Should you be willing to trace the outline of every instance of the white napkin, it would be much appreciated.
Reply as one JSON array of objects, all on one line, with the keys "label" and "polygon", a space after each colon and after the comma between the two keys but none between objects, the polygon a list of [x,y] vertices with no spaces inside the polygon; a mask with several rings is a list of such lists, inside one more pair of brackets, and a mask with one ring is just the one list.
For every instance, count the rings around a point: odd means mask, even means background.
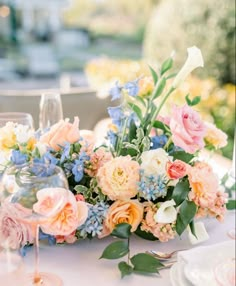
[{"label": "white napkin", "polygon": [[204,285],[217,286],[214,274],[214,268],[220,263],[229,259],[235,258],[235,241],[230,240],[224,242],[208,246],[202,246],[194,248],[190,250],[179,252],[177,256],[178,263],[177,261],[178,275],[179,281],[184,285],[189,285],[200,286]]}]

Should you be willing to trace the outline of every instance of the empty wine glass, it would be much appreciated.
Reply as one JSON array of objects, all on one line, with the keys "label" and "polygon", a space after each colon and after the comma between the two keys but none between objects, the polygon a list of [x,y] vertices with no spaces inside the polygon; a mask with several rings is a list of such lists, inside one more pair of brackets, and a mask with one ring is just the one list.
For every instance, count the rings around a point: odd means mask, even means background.
[{"label": "empty wine glass", "polygon": [[[7,168],[2,177],[0,191],[2,207],[3,209],[5,204],[9,204],[20,210],[21,214],[17,219],[22,223],[30,224],[35,240],[35,269],[33,274],[28,276],[29,285],[56,286],[62,285],[61,279],[55,275],[50,273],[39,272],[39,258],[38,254],[39,250],[39,227],[51,226],[53,221],[60,216],[60,214],[68,204],[68,197],[73,194],[68,190],[68,183],[63,171],[61,168],[54,165],[35,163],[31,162],[23,165],[17,165]],[[56,235],[60,234],[54,230]]]},{"label": "empty wine glass", "polygon": [[25,125],[27,125],[30,129],[34,129],[34,124],[33,119],[31,115],[32,114],[21,112],[3,112],[1,113],[0,114],[0,127],[1,127],[5,126],[7,122],[11,122],[20,124]]},{"label": "empty wine glass", "polygon": [[46,93],[41,95],[40,105],[39,120],[39,126],[41,130],[47,129],[60,120],[63,119],[63,112],[61,100],[61,97],[59,93]]}]

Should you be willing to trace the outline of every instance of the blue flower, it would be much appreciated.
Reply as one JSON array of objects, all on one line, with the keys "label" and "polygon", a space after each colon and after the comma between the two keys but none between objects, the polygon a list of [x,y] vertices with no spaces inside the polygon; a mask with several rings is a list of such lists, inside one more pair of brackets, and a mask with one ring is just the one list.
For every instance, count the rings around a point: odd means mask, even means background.
[{"label": "blue flower", "polygon": [[75,160],[75,162],[72,168],[72,172],[74,175],[74,180],[77,182],[81,181],[82,177],[83,179],[84,171],[84,162],[89,160],[89,156],[84,152],[82,152],[79,156],[77,160]]},{"label": "blue flower", "polygon": [[110,130],[107,132],[107,138],[112,146],[115,147],[117,140],[118,137],[117,134]]},{"label": "blue flower", "polygon": [[151,138],[151,142],[152,142],[150,150],[151,149],[155,149],[164,147],[167,142],[167,140],[168,140],[166,135],[161,135],[159,136],[155,136]]},{"label": "blue flower", "polygon": [[122,87],[118,85],[118,82],[116,82],[114,87],[111,88],[109,92],[110,96],[111,94],[111,99],[112,101],[120,98],[121,96]]},{"label": "blue flower", "polygon": [[124,87],[127,91],[129,95],[134,97],[137,96],[137,95],[139,91],[138,80],[134,80],[136,81],[133,81],[126,83]]},{"label": "blue flower", "polygon": [[62,148],[63,151],[62,152],[60,162],[61,164],[64,160],[65,162],[65,159],[69,159],[70,155],[70,149],[71,145],[68,141]]},{"label": "blue flower", "polygon": [[86,234],[91,234],[92,236],[93,237],[97,235],[101,234],[101,233],[103,229],[103,221],[106,216],[107,210],[108,212],[109,205],[108,205],[103,202],[99,202],[98,204],[94,205],[89,205],[89,209],[88,216],[84,224],[78,228],[82,237],[86,237],[88,235]]},{"label": "blue flower", "polygon": [[22,153],[18,150],[13,150],[12,153],[10,160],[11,160],[13,164],[18,165],[19,165],[23,164],[27,162],[28,157],[27,155]]},{"label": "blue flower", "polygon": [[40,228],[39,233],[39,240],[48,240],[49,245],[54,245],[56,244],[56,240],[55,237],[49,234],[44,233]]},{"label": "blue flower", "polygon": [[126,118],[125,117],[122,106],[118,106],[114,107],[108,107],[108,113],[112,120],[112,122],[118,126],[120,126],[122,122],[122,119]]},{"label": "blue flower", "polygon": [[138,184],[138,189],[140,196],[146,199],[147,200],[154,200],[160,197],[164,197],[167,193],[166,183],[166,179],[164,176],[158,175],[148,175],[150,176],[145,175],[143,170],[140,171],[141,178],[140,182]]}]

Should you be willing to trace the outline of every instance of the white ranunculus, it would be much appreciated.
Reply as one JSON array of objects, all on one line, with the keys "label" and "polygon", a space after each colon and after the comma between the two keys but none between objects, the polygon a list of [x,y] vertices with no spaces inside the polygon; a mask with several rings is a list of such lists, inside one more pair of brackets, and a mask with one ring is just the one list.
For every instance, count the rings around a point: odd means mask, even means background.
[{"label": "white ranunculus", "polygon": [[205,241],[209,239],[209,236],[206,230],[203,222],[198,222],[194,224],[195,228],[195,231],[196,237],[192,234],[190,229],[188,226],[188,236],[191,243],[192,245],[197,244]]},{"label": "white ranunculus", "polygon": [[33,131],[26,125],[22,125],[20,124],[16,126],[15,131],[17,141],[21,144],[22,143],[26,143],[33,135]]},{"label": "white ranunculus", "polygon": [[195,68],[204,66],[204,63],[202,55],[201,50],[195,46],[194,46],[187,49],[188,55],[187,59],[185,63],[181,69],[176,76],[172,84],[173,88],[176,88],[181,82],[185,80],[185,79]]},{"label": "white ranunculus", "polygon": [[161,204],[160,208],[159,208],[154,216],[154,220],[158,223],[173,223],[177,218],[177,211],[175,207],[174,207],[176,204],[174,200],[173,199],[168,201],[167,201]]},{"label": "white ranunculus", "polygon": [[160,148],[158,148],[158,149],[146,151],[142,153],[141,158],[142,162],[141,165],[141,169],[143,169],[146,176],[147,175],[154,175],[152,174],[161,175],[166,174],[166,163],[172,159],[172,157],[167,154],[164,149]]}]

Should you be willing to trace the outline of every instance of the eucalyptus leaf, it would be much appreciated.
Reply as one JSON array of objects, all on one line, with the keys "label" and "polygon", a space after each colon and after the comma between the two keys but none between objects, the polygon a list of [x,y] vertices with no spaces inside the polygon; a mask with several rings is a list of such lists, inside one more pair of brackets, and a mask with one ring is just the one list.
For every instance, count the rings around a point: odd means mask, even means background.
[{"label": "eucalyptus leaf", "polygon": [[174,190],[172,196],[172,197],[176,203],[177,206],[179,206],[186,198],[190,190],[189,183],[187,180],[186,181],[182,181],[178,182],[174,188]]},{"label": "eucalyptus leaf", "polygon": [[125,262],[123,261],[119,263],[118,266],[119,269],[121,273],[121,277],[123,278],[124,276],[129,275],[133,272],[133,270],[132,266],[131,266]]},{"label": "eucalyptus leaf", "polygon": [[117,259],[122,257],[126,255],[129,251],[128,241],[127,240],[123,240],[121,241],[117,241],[110,244],[105,248],[100,258],[111,259]]},{"label": "eucalyptus leaf", "polygon": [[131,234],[131,225],[127,223],[121,223],[117,225],[116,226],[112,232],[111,235],[115,236],[119,238],[129,238]]},{"label": "eucalyptus leaf", "polygon": [[154,257],[149,254],[144,253],[140,253],[136,255],[135,254],[132,258],[131,256],[131,263],[132,263],[134,267],[133,269],[135,272],[139,272],[144,273],[142,272],[149,273],[159,273],[158,270],[158,268],[162,268],[164,266],[158,259]]},{"label": "eucalyptus leaf", "polygon": [[74,190],[78,193],[83,193],[87,191],[88,189],[88,188],[82,185],[76,185],[74,188]]}]

